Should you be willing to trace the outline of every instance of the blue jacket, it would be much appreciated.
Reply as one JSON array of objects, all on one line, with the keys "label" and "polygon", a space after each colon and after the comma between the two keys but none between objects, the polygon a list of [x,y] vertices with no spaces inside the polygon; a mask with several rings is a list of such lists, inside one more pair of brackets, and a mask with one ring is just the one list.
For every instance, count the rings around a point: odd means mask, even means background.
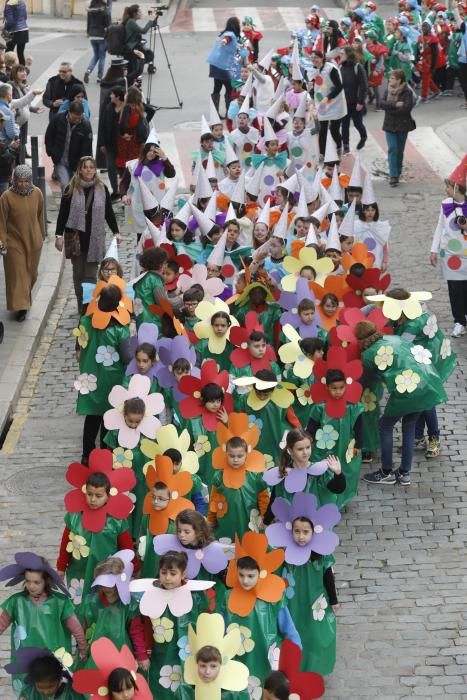
[{"label": "blue jacket", "polygon": [[27,18],[27,9],[24,0],[11,0],[4,6],[4,17],[6,30],[12,33],[28,29]]},{"label": "blue jacket", "polygon": [[[225,32],[216,38],[216,44],[209,54],[206,60],[211,65],[224,70],[230,70],[234,61],[238,41],[236,35],[232,32]],[[231,41],[225,45],[222,45],[222,41],[225,37],[229,37]]]},{"label": "blue jacket", "polygon": [[19,133],[19,127],[15,121],[15,116],[9,106],[7,102],[0,100],[0,111],[4,114],[6,118],[4,124],[3,131],[9,143],[10,142],[18,137]]}]

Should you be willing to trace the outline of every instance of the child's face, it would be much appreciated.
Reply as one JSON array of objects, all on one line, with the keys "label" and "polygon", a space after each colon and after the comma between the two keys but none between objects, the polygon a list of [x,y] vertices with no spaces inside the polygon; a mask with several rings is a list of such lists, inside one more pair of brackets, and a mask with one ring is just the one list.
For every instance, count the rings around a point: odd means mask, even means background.
[{"label": "child's face", "polygon": [[229,466],[234,469],[238,469],[242,467],[245,463],[247,456],[246,450],[242,447],[231,447],[229,446],[226,451],[227,461]]},{"label": "child's face", "polygon": [[41,596],[44,591],[45,587],[45,583],[42,572],[38,572],[26,571],[25,574],[25,588],[29,594],[33,597],[37,597]]},{"label": "child's face", "polygon": [[[207,279],[220,277],[221,272],[221,268],[218,266],[211,263],[207,263],[206,267],[207,269]],[[212,238],[213,242],[214,244],[214,240]],[[220,233],[219,236],[217,237],[220,237]]]},{"label": "child's face", "polygon": [[222,234],[222,231],[218,231],[210,235],[210,241],[212,245],[215,245],[218,241],[220,238]]},{"label": "child's face", "polygon": [[137,368],[140,374],[146,374],[154,364],[153,360],[149,356],[146,352],[141,350],[136,353],[135,359]]},{"label": "child's face", "polygon": [[300,274],[299,276],[310,281],[314,281],[316,278],[314,271],[308,266],[301,269]]},{"label": "child's face", "polygon": [[332,317],[335,313],[336,312],[338,307],[333,300],[329,299],[328,298],[322,306],[322,308],[324,315],[328,317]]},{"label": "child's face", "polygon": [[305,125],[305,121],[302,118],[296,117],[293,120],[293,129],[295,133],[301,133],[304,129]]},{"label": "child's face", "polygon": [[108,602],[112,603],[117,601],[119,597],[118,594],[117,590],[115,586],[110,587],[104,586],[100,586],[100,590]]},{"label": "child's face", "polygon": [[314,361],[314,362],[319,359],[322,359],[324,355],[324,350],[322,349],[318,349],[314,351],[311,357],[312,361]]},{"label": "child's face", "polygon": [[361,192],[350,191],[350,193],[348,190],[347,194],[349,205],[355,200],[357,206],[359,205],[361,200],[362,194]]},{"label": "child's face", "polygon": [[305,324],[310,324],[313,322],[315,314],[315,310],[313,309],[303,309],[303,310],[299,312],[299,317],[301,321]]},{"label": "child's face", "polygon": [[103,280],[103,281],[108,282],[108,281],[112,275],[118,275],[118,269],[116,265],[112,263],[107,263],[101,270],[101,276]]},{"label": "child's face", "polygon": [[184,307],[186,311],[187,316],[192,318],[195,317],[195,311],[199,303],[198,301],[194,300],[192,301],[185,301],[184,303]]},{"label": "child's face", "polygon": [[197,536],[195,530],[192,525],[189,524],[179,523],[177,527],[177,536],[181,544],[184,546],[195,544],[197,540]]},{"label": "child's face", "polygon": [[238,569],[238,578],[241,588],[247,591],[253,590],[257,584],[259,579],[259,570],[255,569]]},{"label": "child's face", "polygon": [[105,487],[97,487],[87,484],[85,494],[87,506],[92,510],[96,510],[104,506],[108,502],[109,496],[107,492]]},{"label": "child's face", "polygon": [[446,194],[448,197],[452,197],[454,193],[454,188],[451,182],[450,181],[446,181],[448,182],[445,182],[445,188]]},{"label": "child's face", "polygon": [[311,454],[312,447],[310,441],[307,437],[303,439],[298,441],[289,449],[289,453],[294,463],[299,464],[308,464]]},{"label": "child's face", "polygon": [[221,667],[220,662],[212,660],[207,662],[202,661],[198,661],[197,664],[198,674],[201,681],[205,683],[210,683],[216,680],[219,674]]},{"label": "child's face", "polygon": [[278,152],[279,148],[279,144],[278,140],[272,140],[267,143],[266,147],[266,151],[268,156],[275,156]]},{"label": "child's face", "polygon": [[184,575],[185,572],[173,566],[164,568],[159,571],[159,581],[162,588],[166,590],[172,590],[180,587],[181,586]]},{"label": "child's face", "polygon": [[254,237],[258,242],[262,243],[266,241],[268,237],[268,233],[269,233],[267,225],[263,223],[258,223],[255,225],[254,232]]},{"label": "child's face", "polygon": [[246,286],[246,281],[244,276],[242,275],[237,278],[235,284],[235,291],[237,294],[241,294],[244,290]]},{"label": "child's face", "polygon": [[241,169],[240,162],[238,161],[234,161],[234,162],[228,165],[227,168],[229,175],[232,179],[238,179],[239,175],[240,175]]},{"label": "child's face", "polygon": [[340,262],[341,255],[340,254],[337,250],[334,250],[330,249],[332,250],[327,250],[325,253],[325,257],[329,258],[333,261],[334,265],[334,271],[339,266]]},{"label": "child's face", "polygon": [[137,429],[144,417],[144,414],[136,413],[128,413],[124,415],[124,419],[127,426],[131,429]]},{"label": "child's face", "polygon": [[185,234],[185,232],[177,223],[173,222],[171,226],[170,232],[173,240],[178,241],[182,240]]},{"label": "child's face", "polygon": [[302,219],[298,219],[296,223],[295,228],[297,237],[302,238],[306,236],[308,232],[308,226],[306,222]]},{"label": "child's face", "polygon": [[256,395],[260,401],[266,401],[270,399],[273,393],[274,389],[260,390],[255,387],[254,386],[254,390]]},{"label": "child's face", "polygon": [[271,257],[275,258],[279,258],[283,257],[284,249],[284,244],[283,240],[272,236],[270,244],[270,253]]},{"label": "child's face", "polygon": [[173,374],[177,382],[179,382],[182,377],[189,374],[190,370],[188,369],[180,369],[176,368],[178,369],[173,369]]},{"label": "child's face", "polygon": [[162,276],[166,285],[172,283],[175,279],[177,275],[177,273],[173,271],[173,270],[166,266],[162,271]]},{"label": "child's face", "polygon": [[376,212],[376,208],[370,205],[370,206],[365,207],[364,212],[365,220],[366,222],[370,222],[374,221],[374,219]]},{"label": "child's face", "polygon": [[236,241],[239,236],[239,228],[237,225],[233,224],[229,224],[228,228],[227,229],[227,241],[231,243],[236,242]]},{"label": "child's face", "polygon": [[202,149],[206,152],[210,152],[213,150],[214,146],[214,140],[213,138],[209,138],[201,141],[201,145]]},{"label": "child's face", "polygon": [[343,215],[339,213],[336,212],[335,215],[336,221],[338,225],[339,226],[340,226],[343,220]]},{"label": "child's face", "polygon": [[368,287],[364,289],[362,294],[362,298],[365,304],[369,304],[372,303],[368,298],[369,296],[373,296],[377,294],[377,290],[374,288]]},{"label": "child's face", "polygon": [[310,542],[313,535],[313,529],[311,525],[308,521],[295,520],[292,525],[292,535],[295,542],[297,544],[300,546],[305,546]]},{"label": "child's face", "polygon": [[217,337],[223,337],[227,332],[229,328],[228,321],[224,318],[215,318],[212,323],[212,327],[214,332]]},{"label": "child's face", "polygon": [[291,83],[292,88],[295,93],[297,93],[301,92],[303,88],[302,81],[298,80],[292,80]]},{"label": "child's face", "polygon": [[341,241],[341,246],[343,254],[345,252],[351,253],[354,243],[354,237],[352,236],[348,236],[345,238],[346,239]]},{"label": "child's face", "polygon": [[248,341],[248,349],[251,356],[255,359],[262,359],[266,353],[267,345],[266,341],[264,339],[260,339],[262,340]]},{"label": "child's face", "polygon": [[61,683],[61,679],[58,680],[54,679],[45,679],[40,681],[35,682],[35,688],[40,696],[44,696],[46,698],[53,698],[57,692],[59,688]]},{"label": "child's face", "polygon": [[282,188],[278,188],[275,195],[276,203],[277,205],[282,206],[285,204],[287,198],[286,194]]},{"label": "child's face", "polygon": [[328,392],[333,399],[340,399],[343,397],[346,387],[346,383],[343,379],[342,381],[335,381],[331,383],[326,385]]},{"label": "child's face", "polygon": [[161,511],[166,509],[170,500],[170,493],[168,489],[159,489],[151,488],[152,493],[153,509],[156,511]]},{"label": "child's face", "polygon": [[206,402],[205,401],[204,407],[205,405],[206,410],[212,413],[217,413],[220,409],[222,405],[222,401],[219,397],[219,399],[213,399]]},{"label": "child's face", "polygon": [[217,124],[211,127],[211,130],[213,135],[215,139],[220,139],[223,135],[223,127],[222,122],[221,124]]},{"label": "child's face", "polygon": [[249,125],[249,118],[247,114],[243,113],[239,113],[237,117],[237,122],[238,126],[240,129],[244,129],[248,127]]},{"label": "child's face", "polygon": [[135,698],[136,690],[132,685],[130,687],[120,691],[112,691],[112,700],[132,700]]}]

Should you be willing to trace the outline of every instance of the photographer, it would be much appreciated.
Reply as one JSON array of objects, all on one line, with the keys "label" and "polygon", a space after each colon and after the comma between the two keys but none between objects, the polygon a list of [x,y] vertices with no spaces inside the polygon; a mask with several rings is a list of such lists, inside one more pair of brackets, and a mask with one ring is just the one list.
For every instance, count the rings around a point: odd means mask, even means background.
[{"label": "photographer", "polygon": [[145,63],[153,62],[154,57],[153,52],[144,48],[144,41],[141,36],[157,25],[157,16],[154,20],[152,11],[149,11],[150,18],[144,26],[140,26],[136,21],[142,19],[143,14],[139,5],[135,4],[125,8],[121,23],[125,25],[125,51],[124,56],[129,61],[128,72],[128,84],[131,85],[134,81],[143,71]]}]

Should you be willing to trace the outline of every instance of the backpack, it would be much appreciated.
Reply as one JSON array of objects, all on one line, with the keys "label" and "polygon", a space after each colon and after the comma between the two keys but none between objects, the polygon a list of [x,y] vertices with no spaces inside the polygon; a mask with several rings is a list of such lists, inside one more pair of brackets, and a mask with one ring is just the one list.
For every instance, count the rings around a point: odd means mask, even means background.
[{"label": "backpack", "polygon": [[106,37],[106,49],[109,54],[114,55],[122,56],[126,49],[126,40],[125,25],[121,23],[112,23],[106,30],[105,39]]}]

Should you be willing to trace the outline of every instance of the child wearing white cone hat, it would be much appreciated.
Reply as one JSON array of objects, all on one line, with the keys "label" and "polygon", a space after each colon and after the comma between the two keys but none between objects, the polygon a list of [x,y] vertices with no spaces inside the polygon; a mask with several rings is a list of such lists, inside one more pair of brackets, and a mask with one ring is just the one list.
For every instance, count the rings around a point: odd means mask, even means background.
[{"label": "child wearing white cone hat", "polygon": [[228,140],[225,141],[225,157],[224,168],[227,172],[227,176],[219,181],[219,190],[230,198],[232,195],[235,189],[239,179],[241,171],[241,165],[238,157]]},{"label": "child wearing white cone hat", "polygon": [[389,221],[379,221],[379,209],[370,174],[365,170],[363,190],[361,198],[361,208],[354,225],[354,236],[356,241],[365,243],[368,249],[375,257],[374,267],[380,267],[383,271],[387,268],[388,260],[388,242],[391,230]]},{"label": "child wearing white cone hat", "polygon": [[251,165],[251,156],[260,137],[258,129],[250,125],[250,117],[251,113],[250,106],[250,96],[246,95],[237,116],[237,128],[232,131],[230,135],[230,139],[243,166],[248,167]]}]

